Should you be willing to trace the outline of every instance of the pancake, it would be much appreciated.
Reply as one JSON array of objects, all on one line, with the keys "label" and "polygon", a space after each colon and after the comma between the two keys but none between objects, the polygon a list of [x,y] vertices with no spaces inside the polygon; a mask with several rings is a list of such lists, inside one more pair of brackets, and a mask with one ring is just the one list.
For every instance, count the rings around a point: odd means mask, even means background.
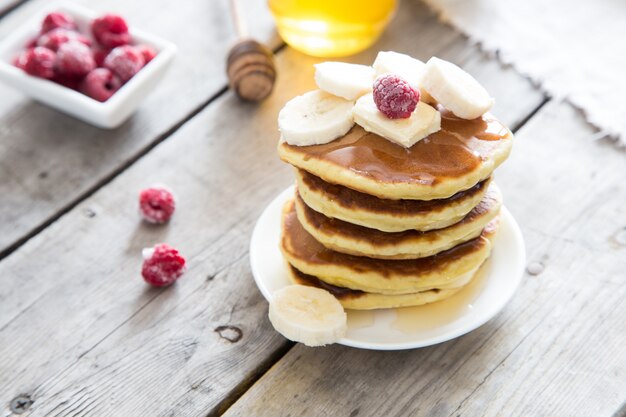
[{"label": "pancake", "polygon": [[290,279],[294,284],[313,286],[327,290],[337,298],[345,309],[364,310],[390,308],[414,306],[426,304],[447,299],[461,290],[464,286],[448,289],[434,289],[415,293],[395,295],[390,295],[371,293],[339,287],[328,284],[314,276],[305,274],[293,267],[289,265]]},{"label": "pancake", "polygon": [[297,184],[301,197],[308,206],[328,217],[340,219],[347,222],[387,232],[399,232],[407,230],[420,230],[424,231],[443,228],[458,222],[480,202],[486,193],[491,179],[487,179],[466,190],[461,191],[446,199],[424,200],[395,200],[383,199],[356,191],[340,185],[328,183],[321,179],[305,171],[296,169]]},{"label": "pancake", "polygon": [[408,199],[427,200],[447,198],[462,190],[466,190],[490,176],[494,169],[508,157],[512,146],[513,135],[507,128],[488,113],[474,120],[465,120],[458,118],[448,111],[439,107],[441,115],[441,130],[418,142],[410,148],[405,148],[355,125],[347,134],[329,143],[310,146],[292,146],[281,140],[278,146],[278,152],[282,160],[321,178],[327,182],[337,184],[384,199]]},{"label": "pancake", "polygon": [[329,218],[307,206],[297,191],[295,199],[296,211],[298,219],[303,228],[325,247],[343,253],[380,259],[413,259],[431,256],[451,248],[480,236],[484,227],[498,215],[502,202],[500,191],[493,182],[484,197],[477,206],[460,221],[446,228],[423,232],[414,230],[401,232],[389,233],[356,225],[337,219]]},{"label": "pancake", "polygon": [[483,235],[433,256],[408,260],[382,260],[345,254],[326,248],[309,234],[298,221],[295,209],[295,202],[291,200],[285,204],[283,211],[281,245],[281,250],[286,260],[297,269],[309,275],[313,275],[332,285],[370,292],[388,294],[403,294],[419,292],[452,284],[462,278],[464,274],[476,269],[490,254],[491,242]]}]

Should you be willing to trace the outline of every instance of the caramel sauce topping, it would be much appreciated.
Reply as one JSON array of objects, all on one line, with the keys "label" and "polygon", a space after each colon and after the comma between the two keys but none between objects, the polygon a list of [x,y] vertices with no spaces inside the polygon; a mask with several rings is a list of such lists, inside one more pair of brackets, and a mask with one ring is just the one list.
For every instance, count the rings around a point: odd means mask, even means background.
[{"label": "caramel sauce topping", "polygon": [[356,125],[344,136],[326,144],[301,147],[284,144],[294,152],[304,153],[306,159],[315,158],[344,167],[360,175],[388,183],[401,182],[428,185],[436,184],[445,178],[460,177],[469,173],[476,169],[498,144],[498,140],[508,140],[509,130],[503,125],[488,114],[473,120],[460,119],[439,106],[441,117],[441,130],[421,140],[408,149],[367,131]]}]

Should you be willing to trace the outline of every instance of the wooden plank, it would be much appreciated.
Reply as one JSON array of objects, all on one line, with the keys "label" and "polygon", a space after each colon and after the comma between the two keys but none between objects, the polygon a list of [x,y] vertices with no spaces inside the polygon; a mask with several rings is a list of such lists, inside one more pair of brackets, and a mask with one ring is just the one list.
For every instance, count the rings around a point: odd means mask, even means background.
[{"label": "wooden plank", "polygon": [[[247,264],[247,248],[252,227],[265,204],[293,180],[290,168],[278,160],[275,151],[277,114],[284,102],[298,93],[314,88],[312,63],[319,61],[288,49],[278,55],[279,78],[275,95],[258,107],[240,104],[228,92],[141,160],[0,263],[0,403],[4,408],[17,394],[26,393],[34,400],[29,414],[150,415],[205,415],[219,410],[259,372],[265,369],[289,344],[272,330],[266,318],[267,305],[254,285]],[[190,271],[174,287],[164,290],[147,289],[139,277],[140,248],[162,240],[178,246],[189,259]],[[167,183],[177,192],[180,204],[172,223],[164,227],[150,227],[138,222],[135,203],[136,189],[155,181]],[[496,72],[492,63],[472,67],[482,79],[482,68],[501,82],[491,81],[496,95],[501,91],[520,91],[519,100],[503,118],[510,122],[523,119],[543,98],[513,71]],[[412,43],[413,50],[427,50],[440,41],[440,49],[462,50],[467,41],[433,20],[420,3],[403,2],[404,11],[417,13],[421,39]],[[241,328],[244,337],[233,345],[212,331],[223,324]],[[415,33],[397,28],[378,44],[379,49],[393,49],[405,37]],[[371,62],[374,52],[370,51],[353,58],[359,62]]]},{"label": "wooden plank", "polygon": [[593,131],[573,109],[564,104],[550,103],[519,132],[512,158],[498,171],[497,180],[505,195],[505,203],[518,219],[524,232],[530,262],[538,275],[527,275],[518,294],[500,315],[476,331],[456,340],[428,348],[399,352],[374,352],[335,346],[324,349],[311,349],[297,345],[227,412],[227,416],[250,415],[273,415],[366,416],[417,415],[440,416],[612,416],[626,399],[626,357],[623,353],[626,336],[625,274],[626,266],[626,188],[623,183],[624,156],[608,144],[590,141]]},{"label": "wooden plank", "polygon": [[[95,128],[33,101],[8,86],[0,84],[0,194],[4,196],[0,205],[0,253],[53,218],[70,204],[82,198],[105,179],[137,157],[152,144],[163,139],[180,122],[203,106],[226,85],[225,56],[235,36],[229,15],[229,0],[199,1],[180,3],[162,0],[148,1],[109,0],[105,4],[83,0],[77,2],[100,11],[114,11],[126,16],[130,24],[174,42],[179,48],[177,57],[165,78],[155,90],[141,105],[137,113],[121,127],[111,131]],[[242,0],[251,34],[275,47],[280,43],[274,32],[272,20],[264,2],[253,0]],[[1,21],[0,38],[39,11],[46,2],[42,0],[30,1]]]},{"label": "wooden plank", "polygon": [[[0,392],[9,396],[0,402],[4,408],[12,397],[25,391],[33,397],[32,415],[76,413],[89,403],[83,412],[90,415],[174,415],[204,415],[217,408],[228,392],[255,373],[258,366],[286,345],[266,321],[266,305],[253,286],[246,255],[250,231],[263,205],[290,181],[290,170],[275,158],[275,115],[285,96],[279,94],[263,108],[239,105],[229,93],[129,170],[0,263],[4,284],[13,287],[0,290],[2,326],[0,333]],[[141,248],[164,240],[178,247],[189,259],[189,272],[174,287],[164,290],[148,289],[139,276]],[[164,227],[151,227],[140,222],[136,212],[136,191],[154,181],[167,183],[176,191],[180,204],[172,223]],[[223,325],[237,326],[243,333],[243,338],[234,344],[223,339],[213,330]]]}]

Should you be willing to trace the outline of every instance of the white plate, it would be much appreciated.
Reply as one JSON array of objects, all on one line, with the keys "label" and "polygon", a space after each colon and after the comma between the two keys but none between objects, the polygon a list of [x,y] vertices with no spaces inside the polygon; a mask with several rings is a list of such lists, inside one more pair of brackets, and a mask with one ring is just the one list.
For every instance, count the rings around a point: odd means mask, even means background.
[{"label": "white plate", "polygon": [[[449,299],[424,306],[368,311],[347,310],[348,318],[348,330],[345,338],[338,340],[339,344],[358,348],[382,350],[395,350],[417,348],[437,344],[463,335],[479,327],[495,316],[510,300],[522,279],[525,263],[525,249],[521,232],[515,220],[507,209],[503,207],[501,213],[501,223],[495,239],[491,257],[483,266],[474,280],[464,289]],[[287,267],[279,248],[281,214],[284,203],[293,196],[294,188],[289,187],[274,199],[266,208],[258,220],[251,239],[250,254],[252,273],[261,292],[268,301],[274,291],[290,284]]]}]

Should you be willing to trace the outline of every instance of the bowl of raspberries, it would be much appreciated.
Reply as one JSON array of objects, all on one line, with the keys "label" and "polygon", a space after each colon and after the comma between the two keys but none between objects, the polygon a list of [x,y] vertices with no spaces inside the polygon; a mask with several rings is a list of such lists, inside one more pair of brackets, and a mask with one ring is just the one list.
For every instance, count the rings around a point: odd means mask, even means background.
[{"label": "bowl of raspberries", "polygon": [[176,52],[176,46],[157,37],[129,27],[125,19],[118,14],[110,13],[97,15],[76,5],[63,3],[41,14],[0,42],[0,79],[35,99],[65,113],[102,128],[115,128],[125,121],[137,108],[142,99],[150,93],[165,73]]}]

